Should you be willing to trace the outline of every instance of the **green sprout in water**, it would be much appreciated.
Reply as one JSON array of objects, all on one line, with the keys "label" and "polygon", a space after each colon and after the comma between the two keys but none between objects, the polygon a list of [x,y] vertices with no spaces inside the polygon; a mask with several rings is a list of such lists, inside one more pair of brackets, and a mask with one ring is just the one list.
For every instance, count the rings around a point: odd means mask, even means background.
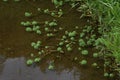
[{"label": "green sprout in water", "polygon": [[98,53],[93,53],[93,57],[95,58],[99,57]]},{"label": "green sprout in water", "polygon": [[58,47],[57,50],[59,52],[63,52],[62,48],[60,47]]},{"label": "green sprout in water", "polygon": [[56,7],[57,9],[58,7],[63,5],[63,1],[56,0],[52,0],[52,2]]},{"label": "green sprout in water", "polygon": [[76,36],[77,32],[75,31],[71,32],[69,32],[68,35],[69,37],[73,37]]},{"label": "green sprout in water", "polygon": [[39,23],[36,21],[32,21],[32,25],[37,25]]},{"label": "green sprout in water", "polygon": [[87,45],[86,44],[84,40],[83,39],[79,39],[79,46],[83,47]]},{"label": "green sprout in water", "polygon": [[37,63],[40,62],[41,58],[35,58],[34,61],[35,62]]},{"label": "green sprout in water", "polygon": [[82,50],[81,54],[84,55],[88,55],[88,51],[86,50]]},{"label": "green sprout in water", "polygon": [[57,23],[54,21],[50,22],[49,25],[50,27],[57,26]]},{"label": "green sprout in water", "polygon": [[59,9],[58,13],[58,17],[60,17],[64,14],[63,13],[62,9]]},{"label": "green sprout in water", "polygon": [[82,65],[86,65],[87,64],[87,60],[83,60],[79,63]]},{"label": "green sprout in water", "polygon": [[26,27],[26,31],[28,32],[31,32],[32,30],[32,28],[28,27]]},{"label": "green sprout in water", "polygon": [[59,45],[59,46],[63,46],[64,44],[64,42],[60,42]]},{"label": "green sprout in water", "polygon": [[67,47],[67,51],[72,51],[72,48],[71,47]]},{"label": "green sprout in water", "polygon": [[109,73],[105,72],[104,75],[104,77],[109,77]]},{"label": "green sprout in water", "polygon": [[113,78],[114,76],[113,72],[112,74],[111,72],[109,75],[110,78]]},{"label": "green sprout in water", "polygon": [[36,31],[40,29],[40,26],[33,26],[33,31]]},{"label": "green sprout in water", "polygon": [[63,40],[67,38],[64,34],[62,37]]},{"label": "green sprout in water", "polygon": [[48,68],[49,70],[53,70],[54,68],[54,61],[51,61],[49,64]]},{"label": "green sprout in water", "polygon": [[49,70],[53,70],[54,68],[54,66],[50,64],[48,67]]},{"label": "green sprout in water", "polygon": [[76,57],[74,57],[75,62],[77,60],[79,59]]},{"label": "green sprout in water", "polygon": [[70,40],[75,41],[75,38],[73,37],[71,37]]},{"label": "green sprout in water", "polygon": [[24,22],[19,23],[23,26],[30,26],[32,24],[28,21]]},{"label": "green sprout in water", "polygon": [[52,33],[47,33],[47,36],[50,37],[54,36],[54,34]]},{"label": "green sprout in water", "polygon": [[37,41],[36,43],[34,42],[31,43],[31,45],[34,49],[38,49],[41,45],[41,41]]},{"label": "green sprout in water", "polygon": [[81,33],[80,36],[80,38],[84,37],[85,33]]},{"label": "green sprout in water", "polygon": [[80,47],[78,47],[79,52],[81,50],[83,49]]},{"label": "green sprout in water", "polygon": [[97,67],[99,65],[97,63],[93,63],[92,65],[93,67]]},{"label": "green sprout in water", "polygon": [[50,31],[48,27],[46,27],[43,29],[47,32],[49,32]]},{"label": "green sprout in water", "polygon": [[38,54],[41,55],[42,53],[43,52],[39,51]]},{"label": "green sprout in water", "polygon": [[32,15],[33,14],[29,12],[25,12],[24,16],[25,14],[25,17],[31,17]]},{"label": "green sprout in water", "polygon": [[32,65],[33,64],[33,60],[32,59],[28,59],[27,61],[27,65]]},{"label": "green sprout in water", "polygon": [[42,34],[40,30],[37,30],[36,33],[38,34]]},{"label": "green sprout in water", "polygon": [[45,9],[44,12],[45,13],[49,14],[47,13],[49,13],[49,9]]},{"label": "green sprout in water", "polygon": [[32,56],[30,57],[34,57],[34,54],[33,53],[29,54]]},{"label": "green sprout in water", "polygon": [[51,16],[54,16],[57,15],[53,12],[52,11]]},{"label": "green sprout in water", "polygon": [[37,8],[37,12],[38,10],[40,13],[41,9],[42,8]]},{"label": "green sprout in water", "polygon": [[92,45],[92,40],[91,39],[87,41],[87,45]]}]

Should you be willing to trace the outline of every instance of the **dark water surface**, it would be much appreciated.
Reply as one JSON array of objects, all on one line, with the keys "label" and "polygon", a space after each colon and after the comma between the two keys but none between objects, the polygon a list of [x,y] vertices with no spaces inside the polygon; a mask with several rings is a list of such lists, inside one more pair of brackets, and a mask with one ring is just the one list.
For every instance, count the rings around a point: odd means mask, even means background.
[{"label": "dark water surface", "polygon": [[32,66],[30,67],[26,66],[25,61],[25,60],[22,56],[21,58],[12,58],[14,59],[10,58],[8,59],[3,63],[2,68],[3,69],[0,75],[0,80],[79,80],[80,74],[81,73],[77,73],[74,71],[76,71],[75,67],[74,69],[70,71],[71,70],[64,70],[58,73],[57,71],[51,71],[47,69],[43,72],[40,70],[40,67],[32,67]]},{"label": "dark water surface", "polygon": [[[44,34],[43,32],[43,36],[40,36],[26,32],[24,27],[21,27],[20,23],[21,21],[38,20],[42,22],[42,21],[49,20],[53,19],[53,17],[46,15],[42,14],[37,16],[35,15],[33,18],[29,19],[24,17],[24,13],[27,11],[29,11],[35,14],[37,14],[37,8],[39,7],[44,9],[48,8],[52,10],[55,9],[53,4],[51,4],[50,0],[37,0],[37,2],[35,2],[28,0],[21,0],[21,2],[13,2],[13,0],[9,0],[9,2],[7,3],[0,1],[0,80],[108,80],[103,77],[103,62],[92,58],[90,54],[88,57],[81,57],[76,49],[76,48],[77,46],[74,47],[75,49],[70,53],[66,55],[61,55],[61,59],[60,60],[56,60],[55,65],[55,70],[52,71],[47,69],[48,65],[48,61],[52,59],[57,55],[55,54],[46,57],[48,58],[44,60],[38,65],[36,66],[26,66],[26,62],[25,64],[26,58],[30,58],[30,53],[36,53],[36,52],[30,45],[32,41],[43,40],[43,45],[52,45],[54,46],[57,42],[58,44],[57,38],[48,39],[44,36],[45,32]],[[60,21],[58,21],[59,27],[64,27],[65,30],[61,31],[56,34],[59,39],[66,29],[70,31],[74,29],[72,28],[76,26],[82,27],[86,24],[88,24],[86,20],[87,19],[80,19],[80,13],[75,10],[71,10],[69,13],[64,15],[58,19],[58,18],[55,19]],[[82,67],[74,62],[72,62],[72,60],[75,56],[79,57],[79,60],[86,59],[88,60],[88,64],[86,67]],[[94,61],[98,62],[101,68],[99,69],[94,69],[91,65]],[[68,11],[70,7],[68,5],[64,5],[63,8],[63,10],[67,12]],[[87,48],[91,53],[94,52],[94,48],[93,50],[90,46],[89,48]],[[5,57],[1,57],[1,55],[3,56]],[[78,30],[81,31],[81,30],[82,29]]]}]

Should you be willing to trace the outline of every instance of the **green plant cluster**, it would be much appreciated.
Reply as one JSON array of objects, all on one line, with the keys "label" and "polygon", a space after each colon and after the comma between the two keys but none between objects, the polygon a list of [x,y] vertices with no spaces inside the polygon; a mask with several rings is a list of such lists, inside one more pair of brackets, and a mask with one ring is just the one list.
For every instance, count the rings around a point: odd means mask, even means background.
[{"label": "green plant cluster", "polygon": [[[113,66],[111,65],[108,66],[112,68],[112,70],[117,71],[118,71],[118,74],[120,74],[120,68],[118,67],[120,64],[120,37],[119,38],[120,32],[120,12],[119,14],[120,10],[120,1],[118,0],[93,0],[95,1],[89,0],[84,0],[84,3],[86,3],[82,5],[76,10],[83,12],[83,13],[82,17],[86,17],[84,16],[91,17],[93,19],[98,21],[99,23],[98,27],[99,25],[98,31],[102,36],[95,41],[95,46],[96,44],[97,49],[99,49],[103,51],[102,54],[103,52],[103,57],[105,56],[104,60],[105,59],[107,59],[109,57],[113,58],[114,56],[115,60],[116,61],[110,61],[114,64],[117,64]],[[107,73],[105,73],[104,76],[109,76],[109,74]],[[94,57],[98,55],[96,54],[92,55],[94,56]],[[111,75],[112,77],[112,74]]]},{"label": "green plant cluster", "polygon": [[[79,27],[77,26],[75,26],[75,30],[71,30],[71,31],[66,30],[64,35],[62,35],[62,37],[58,43],[55,51],[59,52],[60,53],[65,53],[65,51],[70,52],[72,53],[75,45],[78,45],[78,51],[81,52],[80,56],[83,56],[81,57],[86,58],[89,54],[89,50],[86,49],[86,47],[94,45],[93,44],[93,43],[97,44],[96,38],[96,34],[93,34],[93,27],[91,26],[86,25],[81,33],[79,33]],[[34,32],[38,34],[42,34],[46,36],[48,40],[48,37],[52,37],[55,36],[55,32],[59,31],[58,30],[57,26],[59,25],[55,19],[51,21],[47,21],[47,20],[43,22],[35,21],[22,21],[21,24],[23,26],[27,29],[24,30],[27,32]],[[38,53],[36,54],[32,53],[29,55],[33,58],[27,60],[26,64],[29,65],[33,65],[40,62],[44,56],[45,56],[52,53],[50,52],[55,50],[51,50],[51,47],[46,45],[44,45],[43,46],[42,41],[39,40],[35,42],[31,42],[31,47],[33,47]],[[59,18],[64,14],[62,9],[60,9],[60,6],[64,5],[66,2],[70,3],[71,7],[71,9],[75,7],[83,0],[52,0],[53,4],[58,8],[57,11],[52,11],[47,8],[47,9],[42,10],[41,8],[37,8],[37,9],[39,13],[41,12],[45,14],[45,15],[49,15],[55,18]],[[86,4],[88,5],[82,5],[82,6],[77,9],[85,13],[80,17],[82,18],[84,16],[91,17],[89,16],[93,17],[92,10],[92,5]],[[78,60],[78,56],[73,58],[75,59],[74,60],[79,62],[77,63],[83,66],[87,65],[88,63],[87,59]],[[29,19],[35,16],[32,12],[26,11],[24,14],[25,17]],[[48,67],[49,70],[53,70],[55,68],[54,61],[55,60],[49,62]],[[93,57],[96,58],[100,57],[99,56],[98,53],[93,53]],[[97,65],[99,64],[94,62],[92,65],[94,67],[100,67]],[[111,76],[112,78],[113,74],[111,73],[109,74],[105,73],[104,76]],[[63,28],[61,27],[59,27],[59,30],[63,30]],[[6,2],[9,0],[4,0],[2,1]],[[13,0],[17,2],[21,0]],[[100,21],[101,23],[103,22],[99,19],[99,23]],[[90,34],[90,36],[87,35]],[[106,64],[107,66],[107,61]],[[98,17],[100,18],[102,17]],[[44,32],[43,30],[44,28]],[[100,28],[99,30],[101,30]]]}]

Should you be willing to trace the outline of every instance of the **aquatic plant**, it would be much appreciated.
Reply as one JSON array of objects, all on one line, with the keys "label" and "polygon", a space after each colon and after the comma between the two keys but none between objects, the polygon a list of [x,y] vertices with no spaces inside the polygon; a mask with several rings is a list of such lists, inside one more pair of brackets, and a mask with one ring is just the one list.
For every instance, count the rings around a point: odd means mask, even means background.
[{"label": "aquatic plant", "polygon": [[43,33],[39,30],[37,30],[36,32],[37,34],[41,34]]},{"label": "aquatic plant", "polygon": [[65,35],[69,35],[67,34],[69,33],[66,29],[65,34]]},{"label": "aquatic plant", "polygon": [[42,53],[43,52],[39,51],[38,54],[41,55]]},{"label": "aquatic plant", "polygon": [[35,32],[40,29],[40,26],[33,26],[33,31],[35,31]]},{"label": "aquatic plant", "polygon": [[37,11],[41,12],[42,11],[41,8],[37,8]]},{"label": "aquatic plant", "polygon": [[57,50],[59,52],[63,52],[62,48],[60,47],[58,47]]},{"label": "aquatic plant", "polygon": [[53,12],[52,11],[51,16],[54,16],[57,15]]},{"label": "aquatic plant", "polygon": [[67,38],[64,34],[62,37],[63,40]]},{"label": "aquatic plant", "polygon": [[45,9],[44,12],[45,13],[49,14],[47,13],[49,13],[49,9]]},{"label": "aquatic plant", "polygon": [[64,42],[60,42],[59,45],[59,46],[63,46],[64,44]]},{"label": "aquatic plant", "polygon": [[32,21],[32,25],[37,25],[39,23],[36,21]]},{"label": "aquatic plant", "polygon": [[109,77],[109,73],[105,72],[104,75],[104,77]]},{"label": "aquatic plant", "polygon": [[99,54],[97,53],[93,53],[93,57],[95,58],[99,57]]},{"label": "aquatic plant", "polygon": [[84,40],[83,39],[79,39],[79,46],[84,47],[86,46],[86,44]]},{"label": "aquatic plant", "polygon": [[87,60],[83,60],[79,62],[81,65],[86,65],[87,64]]},{"label": "aquatic plant", "polygon": [[53,21],[48,24],[50,27],[57,26],[57,23],[54,21]]},{"label": "aquatic plant", "polygon": [[69,37],[73,37],[76,36],[77,32],[75,31],[71,31],[73,32],[69,32],[68,35]]},{"label": "aquatic plant", "polygon": [[54,60],[52,61],[50,61],[48,68],[49,70],[53,70],[54,68]]},{"label": "aquatic plant", "polygon": [[59,9],[58,13],[58,17],[60,17],[64,14],[63,13],[62,9]]},{"label": "aquatic plant", "polygon": [[94,67],[97,67],[99,65],[96,63],[92,63],[93,68]]},{"label": "aquatic plant", "polygon": [[86,33],[80,33],[80,38],[82,38],[85,34]]},{"label": "aquatic plant", "polygon": [[25,14],[25,17],[31,17],[32,15],[33,14],[29,12],[25,12],[24,16]]},{"label": "aquatic plant", "polygon": [[49,32],[50,31],[48,27],[46,27],[43,29],[47,32]]},{"label": "aquatic plant", "polygon": [[32,53],[29,55],[32,57],[34,57],[34,54]]},{"label": "aquatic plant", "polygon": [[32,59],[28,59],[26,63],[28,64],[26,65],[32,65],[33,64],[33,60]]},{"label": "aquatic plant", "polygon": [[112,74],[111,72],[109,75],[110,78],[113,78],[114,76],[113,72]]},{"label": "aquatic plant", "polygon": [[49,21],[45,21],[45,25],[48,25],[49,23]]},{"label": "aquatic plant", "polygon": [[81,53],[83,55],[88,55],[88,50],[82,50]]},{"label": "aquatic plant", "polygon": [[75,62],[77,60],[79,59],[76,57],[74,57]]},{"label": "aquatic plant", "polygon": [[91,31],[92,29],[92,27],[90,26],[85,25],[87,26],[86,31],[87,33]]},{"label": "aquatic plant", "polygon": [[37,63],[40,62],[41,58],[37,57],[39,58],[35,58],[34,61],[35,62]]},{"label": "aquatic plant", "polygon": [[37,41],[36,43],[34,42],[31,43],[31,45],[34,49],[38,49],[41,45],[41,41]]},{"label": "aquatic plant", "polygon": [[32,24],[28,21],[24,22],[22,21],[20,24],[23,26],[30,26]]},{"label": "aquatic plant", "polygon": [[83,49],[80,47],[78,47],[79,52],[81,50]]},{"label": "aquatic plant", "polygon": [[79,29],[79,27],[77,26],[75,26],[75,29]]},{"label": "aquatic plant", "polygon": [[90,38],[87,42],[87,45],[92,45],[92,41],[93,42]]},{"label": "aquatic plant", "polygon": [[58,7],[63,5],[63,1],[61,0],[62,1],[56,0],[52,0],[52,2],[56,7],[57,9]]},{"label": "aquatic plant", "polygon": [[48,67],[49,70],[53,70],[54,68],[54,66],[50,64]]},{"label": "aquatic plant", "polygon": [[52,33],[47,33],[47,36],[50,37],[54,36],[54,34]]},{"label": "aquatic plant", "polygon": [[75,41],[75,38],[73,37],[71,37],[70,40]]},{"label": "aquatic plant", "polygon": [[66,48],[70,47],[70,46],[69,42],[67,45],[66,43]]},{"label": "aquatic plant", "polygon": [[32,28],[30,27],[26,27],[26,31],[28,32],[31,32],[32,30]]},{"label": "aquatic plant", "polygon": [[72,51],[72,48],[71,47],[67,47],[67,51]]}]

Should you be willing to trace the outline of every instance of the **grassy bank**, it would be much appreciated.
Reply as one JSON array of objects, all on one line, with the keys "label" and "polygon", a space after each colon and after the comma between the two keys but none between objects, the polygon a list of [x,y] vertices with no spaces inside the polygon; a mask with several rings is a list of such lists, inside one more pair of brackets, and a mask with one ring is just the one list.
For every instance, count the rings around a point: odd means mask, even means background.
[{"label": "grassy bank", "polygon": [[99,25],[98,31],[102,36],[95,41],[98,43],[100,43],[95,46],[100,49],[102,54],[103,54],[102,57],[104,57],[105,63],[104,61],[104,66],[105,68],[108,67],[110,68],[110,71],[115,72],[117,71],[119,76],[120,74],[120,66],[119,68],[120,64],[120,36],[119,38],[120,32],[120,5],[119,0],[96,0],[92,1],[90,0],[86,0],[83,5],[78,8],[81,9],[84,11],[83,14],[84,16],[88,15],[84,13],[90,13],[91,18],[99,22],[99,23],[98,27]]}]

